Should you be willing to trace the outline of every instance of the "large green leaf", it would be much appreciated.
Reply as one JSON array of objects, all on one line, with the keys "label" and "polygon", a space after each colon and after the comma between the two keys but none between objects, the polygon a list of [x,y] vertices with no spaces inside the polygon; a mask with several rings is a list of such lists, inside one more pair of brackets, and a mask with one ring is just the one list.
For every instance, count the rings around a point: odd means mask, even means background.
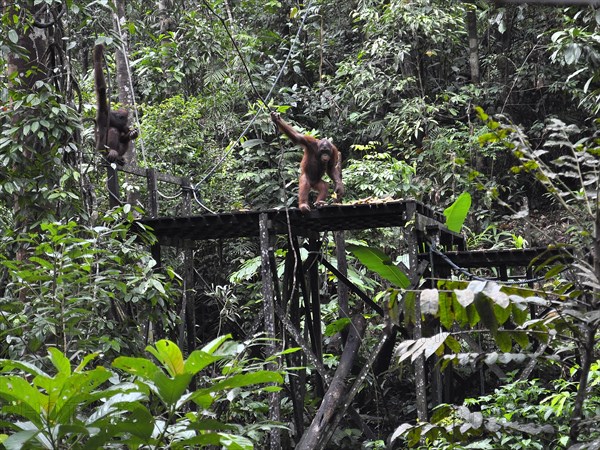
[{"label": "large green leaf", "polygon": [[[4,376],[0,378],[0,397],[8,400],[8,403],[2,407],[4,413],[8,413],[13,412],[21,416],[26,418],[36,424],[41,426],[41,415],[42,405],[47,403],[47,396],[40,392],[32,386],[23,378],[16,376]],[[11,407],[16,410],[10,411]]]},{"label": "large green leaf", "polygon": [[408,277],[400,268],[395,265],[387,255],[378,249],[370,247],[358,245],[348,245],[347,248],[358,260],[370,270],[377,273],[378,275],[394,284],[395,286],[406,289],[410,286],[410,281]]},{"label": "large green leaf", "polygon": [[451,329],[454,323],[454,314],[452,308],[453,300],[451,294],[446,292],[440,292],[439,299],[439,312],[440,322],[443,327],[447,330]]},{"label": "large green leaf", "polygon": [[187,389],[194,375],[186,373],[178,375],[172,378],[167,376],[162,372],[158,372],[155,377],[154,384],[158,390],[157,394],[165,404],[171,406],[177,404]]},{"label": "large green leaf", "polygon": [[71,373],[71,365],[69,359],[58,349],[54,347],[50,347],[48,350],[50,359],[52,363],[56,368],[58,372],[58,375],[62,376],[66,376],[68,377]]},{"label": "large green leaf", "polygon": [[155,347],[149,346],[146,347],[146,351],[150,353],[163,364],[169,374],[173,377],[184,372],[184,364],[182,352],[176,344],[169,340],[166,339],[156,342]]},{"label": "large green leaf", "polygon": [[201,350],[196,350],[191,353],[185,362],[184,367],[185,373],[195,374],[202,370],[209,365],[223,358],[222,356],[209,354]]},{"label": "large green leaf", "polygon": [[464,192],[456,199],[454,203],[447,208],[443,213],[446,217],[446,225],[448,229],[459,234],[461,230],[471,205],[471,197],[468,192]]},{"label": "large green leaf", "polygon": [[223,433],[207,433],[205,434],[201,434],[193,438],[184,440],[175,444],[174,448],[188,448],[193,445],[219,445],[228,450],[253,450],[255,445],[246,437]]},{"label": "large green leaf", "polygon": [[209,354],[212,354],[217,351],[226,340],[231,339],[232,335],[228,334],[224,336],[220,336],[214,339],[203,347],[201,350],[202,351]]},{"label": "large green leaf", "polygon": [[3,443],[4,447],[8,450],[19,450],[29,448],[38,448],[36,447],[27,445],[34,437],[38,435],[39,431],[37,430],[24,430],[11,435]]},{"label": "large green leaf", "polygon": [[118,357],[113,361],[112,366],[122,370],[132,375],[137,376],[145,380],[153,381],[157,372],[161,372],[160,368],[151,361],[145,358],[133,357]]}]

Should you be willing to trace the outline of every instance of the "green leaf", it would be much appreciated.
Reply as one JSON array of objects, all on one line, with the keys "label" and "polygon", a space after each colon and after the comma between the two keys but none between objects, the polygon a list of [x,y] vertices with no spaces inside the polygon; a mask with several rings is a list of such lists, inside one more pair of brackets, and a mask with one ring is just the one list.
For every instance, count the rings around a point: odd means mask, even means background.
[{"label": "green leaf", "polygon": [[460,233],[464,222],[471,206],[471,195],[467,192],[463,192],[456,200],[453,204],[446,209],[443,213],[446,217],[446,225],[449,230]]},{"label": "green leaf", "polygon": [[522,350],[525,350],[529,345],[529,339],[527,333],[523,331],[512,331],[511,334],[512,339],[520,346]]},{"label": "green leaf", "polygon": [[498,328],[498,321],[495,314],[492,306],[493,302],[488,298],[482,295],[477,295],[474,303],[475,307],[484,326],[487,327],[494,336],[496,335]]},{"label": "green leaf", "polygon": [[253,443],[248,439],[242,436],[239,436],[227,434],[221,434],[220,444],[224,446],[227,450],[253,450],[254,448]]},{"label": "green leaf", "polygon": [[510,304],[507,308],[502,308],[497,304],[493,304],[493,311],[499,325],[503,325],[510,317],[511,316],[512,308]]},{"label": "green leaf", "polygon": [[451,335],[446,338],[445,345],[454,353],[459,353],[461,350],[461,344]]},{"label": "green leaf", "polygon": [[155,347],[149,346],[146,347],[146,351],[150,353],[161,362],[171,377],[184,373],[184,365],[182,352],[176,344],[169,340],[163,339],[165,340],[159,340],[155,345]]},{"label": "green leaf", "polygon": [[376,273],[396,286],[405,289],[410,286],[410,281],[406,274],[395,265],[393,263],[389,257],[379,249],[358,245],[348,245],[347,248],[362,264],[370,270]]},{"label": "green leaf", "polygon": [[34,256],[33,256],[29,258],[30,261],[38,263],[41,266],[46,269],[50,270],[54,269],[54,265],[50,262],[42,258]]},{"label": "green leaf", "polygon": [[512,350],[512,346],[511,333],[506,331],[498,331],[495,336],[495,341],[499,348],[502,352],[507,353]]},{"label": "green leaf", "polygon": [[435,407],[432,413],[430,422],[435,424],[441,422],[446,420],[444,419],[450,418],[450,414],[455,410],[451,405],[446,404],[442,404]]},{"label": "green leaf", "polygon": [[208,445],[219,446],[228,450],[253,450],[254,448],[252,441],[245,437],[224,433],[204,433],[206,434],[201,434],[189,439],[183,440],[177,443],[173,448],[188,448],[191,446],[201,446],[203,447]]},{"label": "green leaf", "polygon": [[194,392],[188,399],[200,404],[210,404],[213,400],[212,393],[229,390],[236,388],[260,384],[271,383],[275,383],[279,384],[283,383],[283,377],[277,372],[262,370],[264,371],[258,371],[235,375],[224,379],[212,385]]},{"label": "green leaf", "polygon": [[210,430],[234,430],[238,428],[231,424],[224,423],[215,419],[207,418],[205,419],[197,420],[191,423],[190,424],[190,428],[196,430],[203,430],[201,431]]},{"label": "green leaf", "polygon": [[471,304],[466,308],[466,312],[468,320],[468,324],[472,327],[473,327],[478,324],[480,320],[480,315],[479,317],[478,311],[474,304]]},{"label": "green leaf", "polygon": [[156,374],[154,382],[157,389],[157,394],[166,405],[172,406],[177,404],[187,389],[193,377],[193,375],[186,373],[170,378],[161,372]]},{"label": "green leaf", "polygon": [[226,340],[231,339],[232,335],[230,334],[226,334],[228,335],[218,337],[214,339],[203,347],[201,350],[206,353],[211,354],[213,354]]},{"label": "green leaf", "polygon": [[85,356],[82,361],[77,367],[74,371],[75,373],[82,372],[89,362],[98,357],[100,353],[96,352],[92,353]]},{"label": "green leaf", "polygon": [[467,314],[467,309],[460,304],[456,296],[452,296],[452,311],[453,309],[455,319],[459,326],[462,327],[466,326],[469,322],[469,318]]},{"label": "green leaf", "polygon": [[149,381],[153,381],[157,373],[161,372],[160,368],[156,366],[153,362],[145,358],[131,357],[118,357],[113,361],[112,366],[133,375]]},{"label": "green leaf", "polygon": [[445,293],[440,293],[439,302],[439,316],[441,325],[449,331],[454,323],[454,316],[452,308],[453,300],[452,295]]},{"label": "green leaf", "polygon": [[213,392],[222,390],[248,386],[257,384],[272,383],[276,383],[280,384],[283,383],[283,376],[277,372],[262,370],[258,371],[235,375],[220,381],[208,388],[206,388]]},{"label": "green leaf", "polygon": [[202,370],[211,364],[222,359],[224,357],[217,355],[212,355],[200,350],[197,350],[191,353],[188,358],[184,364],[184,372],[194,375]]},{"label": "green leaf", "polygon": [[398,300],[399,291],[395,289],[389,289],[386,293],[385,307],[388,315],[390,319],[393,324],[400,325],[400,304]]},{"label": "green leaf", "polygon": [[340,332],[346,328],[351,322],[352,321],[348,318],[340,318],[329,324],[327,326],[324,332],[325,336],[332,336],[339,332]]},{"label": "green leaf", "polygon": [[13,29],[12,29],[8,31],[8,37],[9,39],[13,44],[17,44],[19,40],[19,38],[17,32]]},{"label": "green leaf", "polygon": [[[4,376],[0,378],[0,397],[4,398],[10,401],[14,401],[18,404],[15,406],[19,409],[18,414],[37,424],[40,424],[41,405],[46,403],[47,396],[41,393],[24,379],[18,376]],[[6,406],[2,409],[6,410]]]},{"label": "green leaf", "polygon": [[415,323],[415,312],[416,292],[412,291],[408,291],[404,296],[404,319],[405,325],[410,326]]},{"label": "green leaf", "polygon": [[32,439],[41,431],[37,430],[24,430],[11,435],[3,443],[6,450],[18,450],[30,448],[37,448],[25,445]]},{"label": "green leaf", "polygon": [[69,360],[64,355],[60,350],[54,347],[50,347],[48,350],[50,359],[53,364],[56,368],[59,374],[67,377],[71,375],[71,365]]}]

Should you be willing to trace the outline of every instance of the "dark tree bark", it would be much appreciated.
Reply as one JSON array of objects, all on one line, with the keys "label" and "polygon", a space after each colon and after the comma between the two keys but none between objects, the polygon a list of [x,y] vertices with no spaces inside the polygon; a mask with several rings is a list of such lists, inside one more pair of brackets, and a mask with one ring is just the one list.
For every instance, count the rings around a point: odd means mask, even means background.
[{"label": "dark tree bark", "polygon": [[[128,62],[128,34],[123,25],[126,19],[125,0],[115,0],[116,9],[114,18],[115,28],[121,39],[121,43],[117,48],[115,55],[116,67],[116,75],[119,97],[119,101],[122,105],[131,108],[134,121],[134,127],[137,127],[135,110],[131,107],[135,107],[135,101],[132,82],[132,76]],[[135,145],[133,139],[129,143],[129,149],[126,155],[126,160],[128,164],[137,165],[137,154]],[[133,190],[127,192],[127,203],[134,205],[139,205],[139,191]],[[135,180],[131,175],[127,175],[127,180],[129,184],[135,185]]]},{"label": "dark tree bark", "polygon": [[326,435],[326,430],[336,417],[336,413],[340,407],[344,404],[345,395],[347,391],[346,386],[346,379],[356,358],[366,326],[366,321],[362,315],[358,315],[353,318],[346,344],[334,376],[318,410],[311,424],[296,447],[296,450],[313,450],[320,449],[324,443]]},{"label": "dark tree bark", "polygon": [[469,42],[469,63],[472,83],[476,84],[480,84],[479,56],[478,51],[478,36],[477,29],[476,6],[474,3],[465,3],[466,13],[466,24]]},{"label": "dark tree bark", "polygon": [[[13,27],[19,32],[17,45],[22,49],[18,52],[8,52],[7,72],[9,83],[9,88],[16,94],[37,92],[39,88],[38,82],[42,83],[48,80],[48,68],[46,59],[50,40],[47,29],[38,29],[34,26],[22,30],[16,22]],[[28,231],[31,224],[37,223],[48,215],[52,208],[52,203],[42,201],[38,192],[25,188],[14,194],[13,212],[15,221],[14,226],[16,232]],[[50,149],[33,133],[26,134],[18,132],[14,137],[18,140],[14,142],[20,146],[23,158],[12,168],[12,172],[22,178],[34,179],[42,167],[34,163],[35,158],[44,158],[44,154],[50,154]],[[24,8],[25,15],[41,21],[53,20],[45,4],[31,5]],[[25,108],[16,108],[12,116],[12,123],[18,130],[32,112]],[[10,13],[6,16],[20,17],[23,22],[22,11],[15,9],[12,2],[3,1],[3,10]],[[17,255],[17,259],[25,259],[24,251],[20,250]],[[16,84],[11,80],[19,80]]]}]

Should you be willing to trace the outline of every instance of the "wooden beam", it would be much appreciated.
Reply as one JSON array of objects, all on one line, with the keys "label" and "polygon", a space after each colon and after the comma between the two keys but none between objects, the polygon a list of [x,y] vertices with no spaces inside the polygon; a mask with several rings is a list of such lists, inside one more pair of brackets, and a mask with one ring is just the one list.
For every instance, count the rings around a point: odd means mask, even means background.
[{"label": "wooden beam", "polygon": [[107,167],[107,187],[109,195],[109,206],[112,208],[121,205],[120,196],[120,191],[118,177],[118,173],[116,169],[111,165]]},{"label": "wooden beam", "polygon": [[[267,348],[267,353],[269,357],[275,355],[277,351],[275,341],[276,336],[275,331],[275,323],[274,288],[272,275],[273,271],[271,266],[272,262],[271,255],[273,251],[273,240],[269,230],[269,218],[267,213],[261,213],[259,220],[261,255],[261,266],[264,318],[266,338],[271,340]],[[280,422],[281,418],[280,409],[280,392],[271,392],[268,394],[269,402],[269,420],[273,422]],[[280,429],[276,427],[270,431],[270,450],[281,450],[281,442]],[[269,370],[277,370],[279,369],[274,361],[268,364]]]}]

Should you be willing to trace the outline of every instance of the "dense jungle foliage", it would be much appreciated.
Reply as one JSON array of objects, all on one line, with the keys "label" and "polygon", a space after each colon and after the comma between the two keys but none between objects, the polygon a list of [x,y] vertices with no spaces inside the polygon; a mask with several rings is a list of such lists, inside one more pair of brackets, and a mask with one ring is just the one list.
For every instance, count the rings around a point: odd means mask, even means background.
[{"label": "dense jungle foliage", "polygon": [[[593,7],[449,0],[196,0],[30,0],[0,2],[0,443],[5,449],[185,448],[296,449],[600,449],[600,239],[600,132],[600,12]],[[370,204],[413,198],[446,215],[447,227],[464,235],[469,250],[561,249],[567,257],[539,257],[532,265],[501,274],[494,268],[453,269],[440,276],[426,270],[418,272],[401,228],[346,232],[344,246],[338,234],[324,233],[317,249],[336,267],[328,267],[303,246],[295,253],[279,235],[273,253],[280,282],[292,255],[297,266],[318,267],[311,288],[319,294],[323,355],[310,349],[310,319],[278,314],[275,337],[263,325],[264,291],[259,238],[195,242],[190,248],[163,247],[161,261],[156,259],[156,237],[135,221],[149,215],[171,216],[296,207],[301,150],[280,135],[269,118],[273,110],[303,133],[332,140],[343,155],[344,204]],[[188,186],[158,183],[159,211],[151,211],[145,179],[128,174],[120,177],[121,199],[116,207],[107,190],[107,159],[95,146],[96,98],[92,53],[102,43],[112,109],[126,107],[140,135],[126,158],[130,164],[189,180]],[[347,308],[341,305],[335,270],[347,259],[347,277],[363,294],[351,291]],[[440,251],[429,241],[426,261]],[[363,298],[369,297],[383,313],[379,315]],[[308,310],[308,294],[295,293]]]}]

